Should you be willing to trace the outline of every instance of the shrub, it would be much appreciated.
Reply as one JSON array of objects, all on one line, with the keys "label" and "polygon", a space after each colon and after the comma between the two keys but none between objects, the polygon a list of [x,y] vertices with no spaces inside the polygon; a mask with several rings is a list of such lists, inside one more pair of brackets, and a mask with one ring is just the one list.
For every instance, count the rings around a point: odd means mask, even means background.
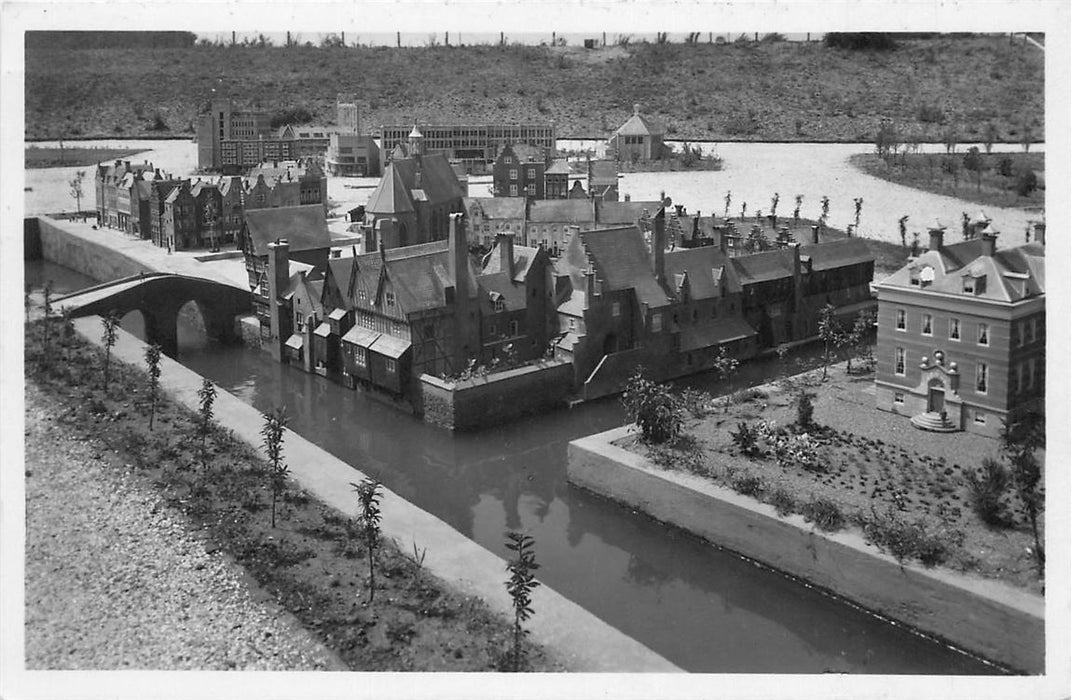
[{"label": "shrub", "polygon": [[529,632],[521,626],[527,620],[533,615],[531,595],[533,590],[541,584],[535,580],[534,572],[541,566],[535,560],[533,538],[522,533],[514,532],[507,532],[506,548],[515,553],[515,558],[508,563],[507,568],[511,576],[506,582],[507,591],[511,597],[514,610],[512,661],[512,671],[517,672],[521,670],[524,656],[521,640]]},{"label": "shrub", "polygon": [[796,425],[800,428],[806,430],[813,426],[813,422],[814,402],[815,394],[807,391],[802,388],[797,393],[795,398],[796,410]]},{"label": "shrub", "polygon": [[270,127],[274,130],[286,125],[299,125],[308,123],[314,120],[314,116],[310,110],[304,106],[299,106],[288,109],[277,111],[270,118]]},{"label": "shrub", "polygon": [[865,539],[883,551],[890,553],[901,563],[907,559],[916,559],[929,568],[947,560],[952,550],[962,544],[963,532],[946,526],[934,526],[924,519],[908,520],[890,508],[883,513],[874,512],[866,518],[863,527]]},{"label": "shrub", "polygon": [[740,421],[736,431],[730,433],[734,444],[740,453],[748,457],[756,457],[760,452],[758,445],[758,432],[744,421]]},{"label": "shrub", "polygon": [[808,522],[813,522],[818,529],[829,532],[840,530],[844,527],[845,519],[840,507],[836,502],[824,497],[812,497],[812,499],[803,503],[800,507],[800,511]]},{"label": "shrub", "polygon": [[765,489],[763,481],[760,477],[747,471],[731,473],[729,478],[732,489],[743,495],[752,496],[759,496]]},{"label": "shrub", "polygon": [[981,520],[988,525],[1004,526],[1009,525],[1004,500],[1009,484],[1008,475],[1002,464],[991,458],[986,458],[978,469],[967,471],[964,476],[972,508]]},{"label": "shrub", "polygon": [[789,515],[797,511],[797,502],[795,496],[783,486],[777,486],[768,493],[767,502],[774,507],[778,515],[783,516]]},{"label": "shrub", "polygon": [[666,442],[679,436],[683,421],[683,411],[680,400],[672,394],[667,386],[644,378],[641,367],[628,380],[622,399],[629,420],[639,426],[644,440],[656,444]]},{"label": "shrub", "polygon": [[946,120],[946,116],[943,110],[934,105],[928,104],[924,104],[919,106],[916,112],[916,118],[920,123],[940,124],[944,124]]},{"label": "shrub", "polygon": [[712,402],[712,398],[709,393],[691,388],[686,388],[681,392],[679,397],[682,408],[692,415],[695,418],[702,418],[708,414]]}]

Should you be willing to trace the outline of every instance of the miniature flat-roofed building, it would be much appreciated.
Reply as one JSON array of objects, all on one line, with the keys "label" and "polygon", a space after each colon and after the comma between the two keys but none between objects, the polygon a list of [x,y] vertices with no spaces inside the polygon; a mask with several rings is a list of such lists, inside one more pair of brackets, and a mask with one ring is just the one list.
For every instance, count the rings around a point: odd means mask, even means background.
[{"label": "miniature flat-roofed building", "polygon": [[942,228],[930,230],[930,248],[876,286],[879,301],[876,392],[877,408],[908,416],[916,427],[936,431],[963,430],[998,438],[1003,422],[1022,412],[1043,409],[1045,378],[1045,308],[1044,229],[1040,224],[1035,242],[997,251],[997,234],[987,228],[972,240],[944,245]]}]

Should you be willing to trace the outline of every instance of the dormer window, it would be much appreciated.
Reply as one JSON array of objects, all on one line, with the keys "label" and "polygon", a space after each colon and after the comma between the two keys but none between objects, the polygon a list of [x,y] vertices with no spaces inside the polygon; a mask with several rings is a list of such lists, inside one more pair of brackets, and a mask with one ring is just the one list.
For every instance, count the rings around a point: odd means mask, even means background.
[{"label": "dormer window", "polygon": [[494,312],[501,312],[505,310],[504,301],[500,298],[494,300]]},{"label": "dormer window", "polygon": [[395,296],[393,291],[386,291],[385,294],[386,305],[392,307],[395,305]]}]

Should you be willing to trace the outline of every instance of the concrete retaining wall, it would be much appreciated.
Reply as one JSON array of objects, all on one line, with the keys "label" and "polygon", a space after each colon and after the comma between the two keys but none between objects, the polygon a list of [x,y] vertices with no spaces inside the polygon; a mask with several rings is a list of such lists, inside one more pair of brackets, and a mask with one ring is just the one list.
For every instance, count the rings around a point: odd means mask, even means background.
[{"label": "concrete retaining wall", "polygon": [[[506,562],[456,531],[444,522],[385,489],[382,500],[382,533],[386,538],[395,540],[404,551],[414,544],[427,552],[423,567],[462,594],[480,597],[496,612],[512,619],[512,603],[504,587]],[[531,639],[563,661],[570,670],[598,672],[680,672],[676,666],[567,599],[544,584],[533,592],[535,614],[527,624]],[[284,437],[287,462],[292,480],[322,502],[349,517],[356,517],[356,504],[350,483],[364,479],[362,473],[288,429]],[[262,414],[225,390],[218,391],[215,407],[216,420],[259,451]],[[197,410],[202,377],[167,357],[161,357],[161,387],[172,398],[192,410]],[[112,354],[120,361],[143,366],[145,345],[135,337],[121,330]],[[100,345],[100,317],[75,319],[76,330],[93,344]]]},{"label": "concrete retaining wall", "polygon": [[568,449],[568,479],[573,484],[625,504],[731,550],[757,560],[840,595],[864,607],[994,661],[1028,673],[1043,673],[1045,655],[1044,598],[997,582],[942,569],[929,569],[900,563],[866,544],[860,536],[853,533],[819,534],[799,516],[778,517],[773,508],[690,474],[660,469],[644,458],[610,444],[627,434],[627,426],[570,442]]},{"label": "concrete retaining wall", "polygon": [[549,361],[455,383],[450,383],[426,374],[420,377],[424,421],[452,429],[470,429],[489,426],[508,421],[524,415],[550,409],[562,405],[572,388],[573,369],[571,364],[557,361]]}]

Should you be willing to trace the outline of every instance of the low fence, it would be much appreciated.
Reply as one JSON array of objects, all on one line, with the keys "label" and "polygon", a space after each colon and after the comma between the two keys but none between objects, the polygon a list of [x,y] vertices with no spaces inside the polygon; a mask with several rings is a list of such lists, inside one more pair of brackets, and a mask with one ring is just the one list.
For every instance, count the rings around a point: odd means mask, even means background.
[{"label": "low fence", "polygon": [[562,406],[572,389],[573,371],[571,363],[549,360],[536,364],[456,382],[450,382],[425,374],[420,376],[424,421],[429,423],[452,429],[471,429],[485,427],[509,421],[521,416]]}]

